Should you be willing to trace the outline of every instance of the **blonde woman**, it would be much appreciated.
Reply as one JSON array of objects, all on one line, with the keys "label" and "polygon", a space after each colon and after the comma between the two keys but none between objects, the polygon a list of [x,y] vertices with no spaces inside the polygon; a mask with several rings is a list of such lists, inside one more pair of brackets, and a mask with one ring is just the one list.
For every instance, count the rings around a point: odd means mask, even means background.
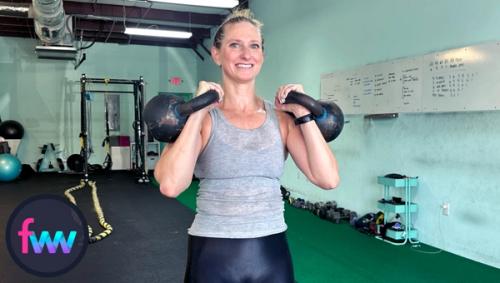
[{"label": "blonde woman", "polygon": [[[298,167],[311,182],[324,189],[334,189],[339,181],[336,159],[323,138],[316,124],[305,118],[311,112],[298,104],[282,104],[290,91],[305,92],[300,84],[284,85],[278,88],[274,103],[267,102],[256,94],[255,82],[264,61],[263,42],[260,22],[255,19],[248,9],[232,12],[221,25],[216,33],[211,51],[213,60],[220,68],[222,75],[222,84],[200,81],[197,95],[213,89],[219,93],[220,101],[190,115],[181,133],[175,142],[165,149],[155,169],[155,177],[159,181],[161,193],[169,197],[176,197],[189,186],[193,173],[201,180],[197,200],[197,211],[194,221],[189,229],[188,259],[185,282],[294,282],[293,268],[285,232],[287,227],[284,221],[280,184],[285,159],[289,153]],[[283,111],[293,113],[295,119]]]}]

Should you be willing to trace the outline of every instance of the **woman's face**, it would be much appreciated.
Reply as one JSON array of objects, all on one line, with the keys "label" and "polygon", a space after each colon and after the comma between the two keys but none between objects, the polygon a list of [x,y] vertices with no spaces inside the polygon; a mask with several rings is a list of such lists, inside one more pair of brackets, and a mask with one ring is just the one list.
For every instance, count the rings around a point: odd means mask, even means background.
[{"label": "woman's face", "polygon": [[225,76],[230,79],[241,83],[253,81],[260,71],[264,59],[262,47],[262,41],[260,32],[257,27],[247,22],[238,22],[240,23],[228,24],[224,27],[224,37],[222,40],[220,49],[212,47],[212,56],[216,64],[220,65]]}]

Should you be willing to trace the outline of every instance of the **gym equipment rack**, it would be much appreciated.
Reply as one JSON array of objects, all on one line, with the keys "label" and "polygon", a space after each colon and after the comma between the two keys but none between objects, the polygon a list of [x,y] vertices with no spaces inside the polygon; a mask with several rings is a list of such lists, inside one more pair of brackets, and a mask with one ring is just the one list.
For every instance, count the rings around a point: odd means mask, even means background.
[{"label": "gym equipment rack", "polygon": [[[417,189],[419,182],[418,177],[410,177],[404,176],[404,178],[396,179],[383,176],[379,176],[377,179],[377,183],[384,186],[384,200],[390,200],[390,194],[389,192],[391,187],[398,189],[404,189],[404,203],[401,204],[383,203],[379,201],[377,205],[384,213],[384,225],[387,225],[389,213],[394,214],[404,214],[404,222],[400,224],[404,224],[404,229],[398,231],[390,229],[386,229],[386,237],[401,242],[395,242],[388,240],[385,241],[394,245],[404,245],[408,242],[415,244],[419,243],[418,238],[418,231],[413,227],[412,218],[412,213],[416,213],[418,208],[417,204],[412,202],[412,187]],[[384,240],[380,235],[379,239]]]},{"label": "gym equipment rack", "polygon": [[[110,93],[133,94],[134,98],[134,138],[136,146],[134,151],[136,163],[133,169],[136,170],[139,176],[137,181],[140,183],[148,183],[149,179],[146,166],[145,157],[145,126],[143,118],[144,99],[145,91],[145,84],[142,76],[137,80],[116,79],[102,78],[87,78],[85,74],[82,74],[80,81],[81,89],[81,131],[80,135],[83,141],[82,152],[82,156],[84,160],[84,181],[88,182],[89,178],[88,169],[88,159],[90,150],[88,140],[88,130],[87,126],[88,122],[87,111],[86,92],[99,93]],[[133,87],[133,91],[118,91],[96,90],[87,90],[86,87],[88,83],[105,84],[115,84],[130,85]]]}]

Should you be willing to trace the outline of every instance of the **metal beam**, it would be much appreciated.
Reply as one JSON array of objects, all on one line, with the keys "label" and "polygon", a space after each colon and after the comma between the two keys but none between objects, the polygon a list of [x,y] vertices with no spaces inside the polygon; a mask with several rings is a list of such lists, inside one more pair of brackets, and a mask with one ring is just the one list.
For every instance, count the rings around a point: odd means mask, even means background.
[{"label": "metal beam", "polygon": [[32,27],[34,26],[33,19],[25,18],[19,18],[5,17],[1,17],[0,15],[0,25],[6,26],[17,27]]},{"label": "metal beam", "polygon": [[203,61],[204,61],[204,57],[200,54],[196,48],[196,46],[193,46],[192,49],[195,53],[197,55],[198,55],[199,58]]},{"label": "metal beam", "polygon": [[[158,42],[168,42],[179,43],[179,42],[183,43],[190,42],[190,40],[188,39],[177,39],[157,37],[142,36],[134,35],[133,36],[126,34],[118,32],[112,32],[110,35],[109,32],[93,31],[85,31],[83,35],[84,38],[106,38],[106,37],[118,39],[127,40],[127,42],[130,38],[135,39],[140,39],[145,41]],[[79,31],[77,31],[77,36],[75,37],[79,38]]]},{"label": "metal beam", "polygon": [[[219,25],[223,20],[225,16],[218,13],[210,14],[185,12],[159,9],[149,9],[145,7],[122,5],[117,1],[117,5],[83,2],[63,1],[66,15],[74,15],[73,24],[73,33],[76,41],[82,34],[85,41],[109,42],[123,44],[132,44],[188,48],[194,47],[205,39],[210,38],[210,27]],[[131,36],[123,34],[124,28],[124,18],[126,26],[166,29],[188,30],[194,33],[190,40],[176,40],[160,38]],[[4,17],[0,16],[0,36],[35,38],[33,19],[29,18]],[[16,0],[21,6],[30,5],[33,0]],[[201,47],[207,52],[206,46]]]},{"label": "metal beam", "polygon": [[31,33],[29,32],[34,33],[34,32],[27,28],[23,29],[12,29],[12,27],[0,25],[0,31],[10,33],[16,33],[25,34],[25,33],[29,35]]},{"label": "metal beam", "polygon": [[210,56],[211,56],[211,51],[204,45],[204,41],[203,38],[195,38],[193,41],[193,43],[195,46],[200,45],[205,52]]},{"label": "metal beam", "polygon": [[249,7],[249,0],[239,0],[239,2],[238,7],[242,9],[248,9]]},{"label": "metal beam", "polygon": [[134,45],[145,45],[167,47],[191,48],[192,44],[186,40],[178,40],[160,39],[156,38],[152,39],[150,38],[134,37],[133,36],[131,40],[127,35],[121,34],[112,34],[108,37],[103,33],[99,34],[96,32],[92,32],[92,33],[84,36],[82,40],[89,41],[104,42],[111,43],[115,43],[127,45],[129,44]]},{"label": "metal beam", "polygon": [[[122,21],[116,21],[113,25],[113,22],[107,21],[99,21],[83,19],[79,19],[75,21],[77,30],[92,31],[110,32],[110,31],[114,32],[123,33],[124,31],[124,26]],[[210,38],[210,29],[206,28],[190,28],[192,29],[181,28],[177,26],[165,25],[155,25],[154,29],[167,29],[172,30],[191,31],[197,37],[206,38]],[[137,25],[136,23],[127,22],[126,25],[130,27],[149,28],[153,28],[150,25],[142,24]]]},{"label": "metal beam", "polygon": [[100,17],[118,18],[119,19],[148,20],[189,24],[214,26],[218,25],[223,21],[224,17],[223,15],[215,14],[209,14],[186,12],[157,9],[152,9],[137,7],[102,4],[93,4],[77,2],[65,1],[63,3],[66,14],[71,15],[79,15],[86,16],[90,15]]},{"label": "metal beam", "polygon": [[29,18],[29,8],[31,6],[27,3],[4,2],[0,2],[0,16],[11,17]]},{"label": "metal beam", "polygon": [[0,29],[0,36],[12,37],[29,38],[33,38],[33,34],[28,33],[30,32],[19,31],[15,30],[17,31],[6,30]]},{"label": "metal beam", "polygon": [[[131,45],[138,45],[153,46],[164,47],[181,48],[185,48],[192,49],[192,45],[189,41],[183,42],[174,42],[166,40],[160,41],[155,41],[139,39],[132,39],[129,43],[129,38],[118,38],[110,37],[106,42],[106,36],[98,37],[88,37],[84,36],[83,40],[88,42],[96,40],[96,42],[103,42],[120,44]],[[29,38],[33,39],[34,34],[27,31],[21,31],[17,30],[13,31],[0,29],[0,36],[10,37],[25,38]]]}]

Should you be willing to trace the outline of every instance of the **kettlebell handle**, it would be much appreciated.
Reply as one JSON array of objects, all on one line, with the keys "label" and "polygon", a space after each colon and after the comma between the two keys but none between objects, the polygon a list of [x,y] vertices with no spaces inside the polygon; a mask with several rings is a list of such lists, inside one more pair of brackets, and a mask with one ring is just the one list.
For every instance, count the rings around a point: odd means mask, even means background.
[{"label": "kettlebell handle", "polygon": [[284,104],[293,104],[293,103],[301,105],[308,109],[315,117],[320,117],[323,115],[324,109],[322,105],[316,100],[306,94],[294,91],[290,91],[292,92],[289,92],[285,100]]},{"label": "kettlebell handle", "polygon": [[214,90],[210,90],[186,102],[179,104],[176,108],[177,114],[183,117],[189,116],[191,114],[219,100],[219,93]]}]

